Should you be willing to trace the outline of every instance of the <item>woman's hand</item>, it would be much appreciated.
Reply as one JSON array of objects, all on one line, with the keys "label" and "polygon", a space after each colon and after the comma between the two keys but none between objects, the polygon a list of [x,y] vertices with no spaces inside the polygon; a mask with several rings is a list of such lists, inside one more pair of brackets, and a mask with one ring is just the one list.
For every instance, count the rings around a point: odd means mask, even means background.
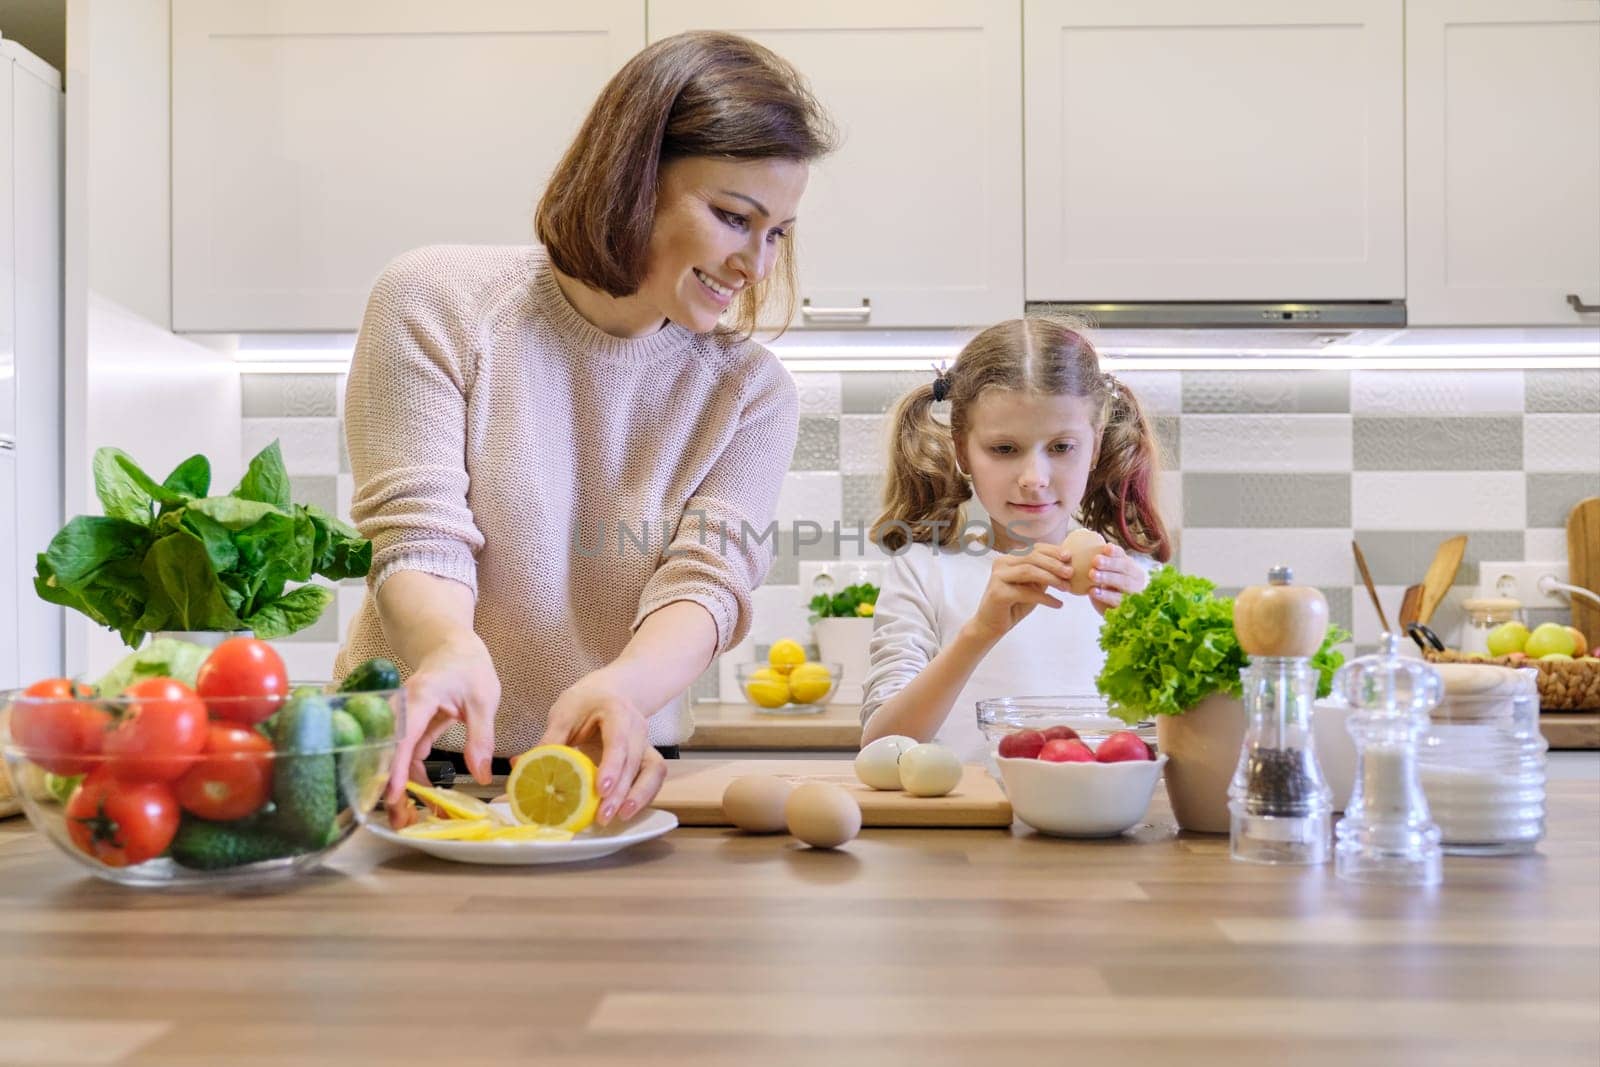
[{"label": "woman's hand", "polygon": [[415,820],[415,808],[404,798],[407,778],[423,783],[427,782],[423,761],[439,737],[457,720],[466,724],[465,762],[476,780],[486,785],[492,776],[490,763],[494,745],[494,721],[502,690],[489,653],[478,635],[468,632],[441,644],[420,661],[405,685],[406,699],[405,729],[398,741],[385,802],[391,824],[397,828]]},{"label": "woman's hand", "polygon": [[1058,544],[1039,542],[1027,554],[1020,556],[1004,554],[996,558],[978,609],[967,625],[972,634],[987,642],[997,641],[1039,605],[1060,609],[1063,602],[1046,592],[1051,588],[1067,590],[1072,574],[1069,554]]},{"label": "woman's hand", "polygon": [[1143,591],[1149,579],[1143,568],[1118,545],[1108,543],[1095,557],[1091,572],[1093,586],[1090,591],[1090,600],[1100,616],[1120,604],[1124,594]]},{"label": "woman's hand", "polygon": [[590,673],[561,694],[550,709],[549,724],[539,744],[567,744],[588,751],[592,758],[598,749],[598,785],[601,801],[596,821],[603,827],[618,817],[626,820],[650,803],[667,777],[665,761],[649,742],[647,716],[604,668]]}]

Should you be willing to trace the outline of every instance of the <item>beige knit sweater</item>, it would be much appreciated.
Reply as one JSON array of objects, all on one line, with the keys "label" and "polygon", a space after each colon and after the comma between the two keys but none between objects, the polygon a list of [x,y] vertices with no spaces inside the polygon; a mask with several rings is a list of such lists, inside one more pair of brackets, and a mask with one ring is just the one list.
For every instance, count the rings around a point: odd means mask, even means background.
[{"label": "beige knit sweater", "polygon": [[[422,571],[463,583],[476,593],[475,626],[493,659],[502,685],[495,754],[516,755],[538,741],[555,698],[581,677],[615,659],[648,613],[679,599],[701,604],[715,620],[719,651],[735,645],[750,628],[750,594],[770,568],[775,539],[737,536],[744,527],[766,531],[796,442],[798,404],[793,379],[772,354],[757,344],[695,334],[672,323],[644,339],[617,339],[594,328],[564,297],[539,247],[435,246],[408,252],[386,267],[369,299],[346,386],[345,429],[354,481],[352,519],[375,547],[367,595],[339,653],[336,677],[368,656],[397,658],[384,639],[373,596],[386,579],[400,570]],[[651,742],[675,745],[693,730],[681,698],[651,717]],[[458,724],[439,743],[459,751],[465,736]],[[724,550],[717,522],[731,533]]]}]

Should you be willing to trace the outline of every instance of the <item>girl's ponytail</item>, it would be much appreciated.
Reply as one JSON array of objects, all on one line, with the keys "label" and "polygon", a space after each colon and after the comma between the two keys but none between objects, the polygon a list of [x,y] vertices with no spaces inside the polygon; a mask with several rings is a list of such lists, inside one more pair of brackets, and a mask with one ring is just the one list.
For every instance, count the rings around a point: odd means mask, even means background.
[{"label": "girl's ponytail", "polygon": [[1082,525],[1117,539],[1127,550],[1148,555],[1163,563],[1171,559],[1171,542],[1155,502],[1160,460],[1158,443],[1151,424],[1134,394],[1109,374],[1104,375],[1109,394],[1096,462],[1091,472],[1081,507]]},{"label": "girl's ponytail", "polygon": [[959,538],[963,505],[972,497],[971,485],[961,474],[951,430],[933,418],[934,382],[912,390],[898,402],[890,417],[889,467],[884,493],[884,513],[872,524],[870,539],[894,555],[913,542],[953,546]]}]

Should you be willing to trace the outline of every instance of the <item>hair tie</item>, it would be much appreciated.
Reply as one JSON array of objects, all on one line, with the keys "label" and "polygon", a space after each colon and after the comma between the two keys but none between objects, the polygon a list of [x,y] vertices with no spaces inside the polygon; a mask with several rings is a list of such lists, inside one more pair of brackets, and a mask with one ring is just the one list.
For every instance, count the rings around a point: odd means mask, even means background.
[{"label": "hair tie", "polygon": [[945,363],[941,362],[933,365],[936,373],[936,377],[932,387],[933,395],[933,400],[937,403],[945,400],[949,391],[949,381]]},{"label": "hair tie", "polygon": [[1120,383],[1110,371],[1103,374],[1103,380],[1109,394],[1112,399],[1118,399],[1120,391]]}]

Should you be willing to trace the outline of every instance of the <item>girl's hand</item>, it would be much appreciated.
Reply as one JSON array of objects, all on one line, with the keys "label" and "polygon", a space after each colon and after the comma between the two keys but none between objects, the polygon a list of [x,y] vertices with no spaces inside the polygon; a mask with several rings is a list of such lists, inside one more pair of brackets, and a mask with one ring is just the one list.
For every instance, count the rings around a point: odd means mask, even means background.
[{"label": "girl's hand", "polygon": [[1121,546],[1108,543],[1095,558],[1091,574],[1093,585],[1090,591],[1090,600],[1098,613],[1104,616],[1108,610],[1120,604],[1124,594],[1142,591],[1148,582],[1148,576],[1141,566],[1129,556]]},{"label": "girl's hand", "polygon": [[1072,574],[1070,557],[1059,544],[1039,542],[1024,556],[1002,555],[995,559],[989,580],[977,611],[967,625],[974,636],[991,643],[1002,637],[1038,605],[1060,608],[1063,602],[1046,592],[1051,588],[1067,590]]},{"label": "girl's hand", "polygon": [[618,817],[626,820],[650,803],[666,778],[666,762],[649,742],[647,718],[630,697],[613,684],[604,668],[590,673],[561,694],[550,710],[549,724],[539,744],[566,744],[585,750],[596,759],[601,802],[596,822],[603,827]]},{"label": "girl's hand", "polygon": [[427,782],[423,761],[439,737],[457,720],[466,724],[465,760],[475,779],[485,785],[491,780],[490,765],[494,744],[494,720],[501,694],[500,682],[486,647],[476,634],[467,634],[440,646],[420,662],[405,685],[406,701],[405,729],[397,745],[385,802],[391,825],[398,828],[416,820],[416,811],[404,794],[407,777],[422,784]]}]

